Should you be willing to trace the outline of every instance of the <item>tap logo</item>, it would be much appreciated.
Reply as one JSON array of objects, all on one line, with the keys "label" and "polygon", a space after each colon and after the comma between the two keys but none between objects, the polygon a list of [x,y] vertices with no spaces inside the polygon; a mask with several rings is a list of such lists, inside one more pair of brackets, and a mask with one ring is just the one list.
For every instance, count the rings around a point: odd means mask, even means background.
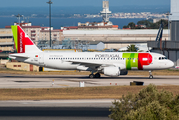
[{"label": "tap logo", "polygon": [[20,51],[20,53],[23,53],[23,44],[22,46],[23,42],[22,41],[23,35],[22,31],[20,34],[19,44],[20,43],[19,47]]},{"label": "tap logo", "polygon": [[126,68],[127,70],[136,69],[141,70],[145,69],[143,67],[151,64],[149,63],[152,63],[152,58],[151,54],[147,53],[123,53],[123,58],[126,58]]},{"label": "tap logo", "polygon": [[25,33],[20,26],[11,26],[13,33],[15,45],[16,49],[18,53],[25,53],[25,46],[28,45],[34,45],[34,44],[30,39]]}]

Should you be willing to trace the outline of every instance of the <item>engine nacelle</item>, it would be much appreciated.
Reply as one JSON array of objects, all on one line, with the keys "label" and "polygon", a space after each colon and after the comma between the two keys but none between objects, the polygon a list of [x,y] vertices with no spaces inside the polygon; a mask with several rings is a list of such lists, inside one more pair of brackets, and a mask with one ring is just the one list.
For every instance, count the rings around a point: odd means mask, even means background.
[{"label": "engine nacelle", "polygon": [[126,70],[121,70],[120,73],[120,75],[127,75],[128,73],[128,71]]},{"label": "engine nacelle", "polygon": [[118,76],[120,75],[120,68],[118,67],[105,67],[103,71],[104,73],[104,75],[109,76],[115,76],[113,77]]}]

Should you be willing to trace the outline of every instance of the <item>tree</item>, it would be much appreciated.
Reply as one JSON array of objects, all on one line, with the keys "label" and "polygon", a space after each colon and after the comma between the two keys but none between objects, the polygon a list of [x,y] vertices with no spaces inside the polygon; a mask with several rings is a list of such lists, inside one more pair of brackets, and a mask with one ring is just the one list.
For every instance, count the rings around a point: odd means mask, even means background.
[{"label": "tree", "polygon": [[137,52],[138,48],[136,47],[134,46],[136,45],[131,45],[127,47],[127,52]]},{"label": "tree", "polygon": [[[147,29],[159,29],[161,22],[161,20],[156,23],[153,23],[147,20],[142,20],[137,22],[137,26],[136,28],[135,23],[131,22],[126,26],[122,27],[124,28],[139,29],[143,29],[139,26],[144,25],[145,25]],[[164,25],[164,29],[168,29],[168,20],[162,20],[162,21]]]},{"label": "tree", "polygon": [[141,20],[143,21],[139,21],[138,20],[137,25],[141,26],[139,25],[146,25],[146,28],[150,28],[152,24],[150,21],[146,20]]},{"label": "tree", "polygon": [[134,22],[130,22],[128,25],[128,28],[135,29],[135,23]]},{"label": "tree", "polygon": [[128,28],[128,26],[124,25],[123,28]]},{"label": "tree", "polygon": [[137,94],[133,95],[134,94],[129,94],[126,96],[122,96],[122,98],[117,101],[115,100],[113,103],[114,107],[111,107],[110,112],[111,110],[111,114],[108,116],[112,119],[117,120],[121,119],[119,120],[178,120],[179,118],[179,95],[178,95],[174,97],[172,93],[167,91],[162,90],[161,92],[158,91],[155,85],[150,84],[150,85],[143,89]]}]

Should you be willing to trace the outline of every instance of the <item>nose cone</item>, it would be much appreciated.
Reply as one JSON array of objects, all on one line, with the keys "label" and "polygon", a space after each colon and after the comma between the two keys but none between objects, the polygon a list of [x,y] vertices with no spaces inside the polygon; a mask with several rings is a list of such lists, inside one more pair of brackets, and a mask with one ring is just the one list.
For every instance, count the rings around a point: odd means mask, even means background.
[{"label": "nose cone", "polygon": [[167,64],[169,65],[166,65],[170,68],[174,66],[174,62],[170,61],[169,60]]}]

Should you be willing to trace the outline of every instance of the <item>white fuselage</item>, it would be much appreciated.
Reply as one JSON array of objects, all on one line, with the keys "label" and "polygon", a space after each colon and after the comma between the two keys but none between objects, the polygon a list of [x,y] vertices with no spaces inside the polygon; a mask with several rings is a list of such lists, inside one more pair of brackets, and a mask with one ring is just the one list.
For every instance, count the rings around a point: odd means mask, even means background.
[{"label": "white fuselage", "polygon": [[[41,52],[37,53],[17,53],[20,54],[22,56],[28,56],[28,58],[18,57],[12,57],[10,54],[10,58],[15,59],[19,61],[36,65],[43,67],[51,68],[55,69],[66,70],[77,70],[92,71],[93,67],[95,67],[99,65],[101,68],[109,65],[109,66],[113,65],[112,66],[120,67],[121,70],[130,70],[126,68],[126,63],[127,59],[132,60],[130,61],[134,62],[139,59],[137,58],[124,58],[123,56],[123,52],[71,52],[67,53],[59,52]],[[145,65],[143,66],[143,70],[155,70],[171,68],[174,65],[173,62],[167,59],[161,59],[165,57],[165,56],[155,53],[150,53],[152,57],[152,61],[149,65]],[[132,67],[131,66],[131,70],[135,70],[138,68]],[[16,55],[14,54],[13,54],[14,56]]]}]

